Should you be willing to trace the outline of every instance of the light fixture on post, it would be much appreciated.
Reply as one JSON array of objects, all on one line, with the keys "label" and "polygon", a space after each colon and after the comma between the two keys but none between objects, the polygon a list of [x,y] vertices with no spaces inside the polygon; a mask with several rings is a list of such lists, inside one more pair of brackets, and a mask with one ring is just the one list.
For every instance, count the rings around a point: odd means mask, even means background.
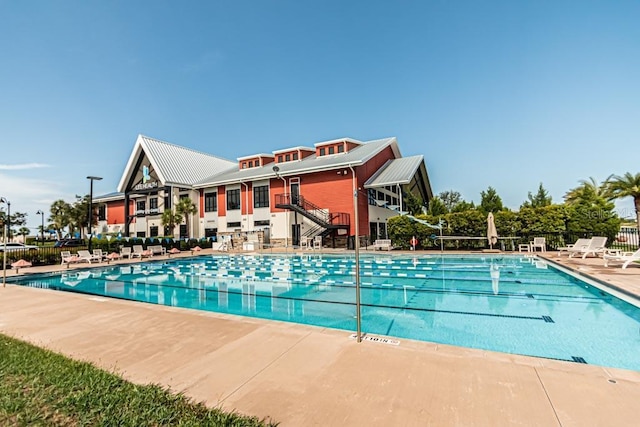
[{"label": "light fixture on post", "polygon": [[10,203],[5,197],[0,197],[0,203],[4,203],[7,204],[8,210],[7,215],[5,218],[3,226],[3,246],[4,244],[3,253],[3,287],[6,287],[6,249],[9,219],[10,209]]},{"label": "light fixture on post", "polygon": [[356,338],[358,343],[362,342],[361,323],[360,279],[359,256],[360,243],[359,238],[359,223],[358,200],[358,192],[355,169],[350,164],[349,166],[352,172],[352,186],[354,201],[355,231],[354,247],[355,257],[355,276],[356,298]]},{"label": "light fixture on post", "polygon": [[[275,174],[277,178],[281,179],[283,181],[283,185],[285,200],[286,202],[290,203],[287,190],[286,183],[286,179],[280,176],[279,173],[280,169],[277,165],[273,165],[272,169]],[[288,210],[286,210],[285,213],[285,219],[286,223],[285,230],[285,248],[289,247],[288,246],[288,235],[289,223]]]},{"label": "light fixture on post", "polygon": [[40,210],[39,209],[36,213],[37,215],[41,215],[41,243],[44,247],[44,211]]},{"label": "light fixture on post", "polygon": [[93,209],[92,204],[93,200],[93,180],[102,180],[102,177],[92,176],[86,176],[90,181],[90,191],[88,209],[88,226],[87,230],[88,242],[88,249],[91,253],[92,249],[92,237],[91,230],[93,219]]}]

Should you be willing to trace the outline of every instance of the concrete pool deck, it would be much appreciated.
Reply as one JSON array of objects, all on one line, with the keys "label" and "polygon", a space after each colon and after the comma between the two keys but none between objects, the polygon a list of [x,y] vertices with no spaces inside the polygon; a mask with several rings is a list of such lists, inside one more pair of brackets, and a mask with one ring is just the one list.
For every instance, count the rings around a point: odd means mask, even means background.
[{"label": "concrete pool deck", "polygon": [[[118,373],[132,382],[162,384],[209,405],[260,417],[268,417],[284,426],[338,425],[343,426],[491,426],[514,425],[549,426],[628,426],[637,424],[637,406],[640,401],[640,372],[609,368],[400,339],[398,346],[366,341],[358,343],[345,331],[96,297],[92,296],[9,285],[0,289],[0,332]],[[568,259],[549,252],[542,256],[636,295],[640,295],[640,266],[603,268],[601,259]],[[52,271],[62,267],[51,266],[46,268],[28,268],[20,272]]]}]

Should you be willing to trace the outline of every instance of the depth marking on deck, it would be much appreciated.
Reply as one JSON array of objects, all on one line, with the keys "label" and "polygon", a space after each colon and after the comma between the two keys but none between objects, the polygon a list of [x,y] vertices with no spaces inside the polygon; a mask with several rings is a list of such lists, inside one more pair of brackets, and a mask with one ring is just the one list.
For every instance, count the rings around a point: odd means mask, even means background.
[{"label": "depth marking on deck", "polygon": [[99,297],[89,297],[91,298],[87,298],[90,300],[99,302],[103,302],[108,301],[108,299]]},{"label": "depth marking on deck", "polygon": [[[364,341],[369,341],[384,344],[397,346],[401,344],[399,340],[390,339],[381,337],[366,335],[368,334],[362,334],[360,338]],[[350,339],[356,339],[357,337],[357,333],[356,335],[355,333],[350,335]]]}]

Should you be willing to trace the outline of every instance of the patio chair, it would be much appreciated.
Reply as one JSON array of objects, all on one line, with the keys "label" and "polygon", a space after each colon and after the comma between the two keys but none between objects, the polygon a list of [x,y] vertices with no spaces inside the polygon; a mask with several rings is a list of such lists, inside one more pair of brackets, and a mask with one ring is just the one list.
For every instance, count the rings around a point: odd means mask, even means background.
[{"label": "patio chair", "polygon": [[561,255],[562,252],[567,252],[569,255],[570,253],[569,251],[573,249],[584,248],[588,247],[591,241],[591,239],[583,238],[577,240],[574,244],[569,244],[566,246],[557,248],[558,252],[559,252],[558,255]]},{"label": "patio chair", "polygon": [[613,251],[609,250],[603,254],[604,266],[607,267],[609,262],[622,262],[622,269],[626,269],[630,264],[636,261],[640,261],[640,248],[634,252],[624,252],[617,250]]},{"label": "patio chair", "polygon": [[79,259],[76,255],[72,255],[70,251],[62,251],[60,252],[61,258],[61,265],[75,263],[79,261]]},{"label": "patio chair", "polygon": [[144,250],[143,246],[141,245],[133,245],[132,250],[131,257],[137,257],[141,259],[143,258],[141,257],[148,257],[152,256],[152,252],[148,250]]},{"label": "patio chair", "polygon": [[313,240],[313,247],[314,251],[316,249],[321,250],[322,248],[322,236],[318,235],[319,236],[315,236]]},{"label": "patio chair", "polygon": [[584,260],[589,254],[593,254],[594,256],[598,256],[598,254],[604,254],[606,250],[607,250],[605,246],[608,237],[600,237],[593,237],[590,241],[589,245],[586,247],[577,248],[573,248],[569,250],[570,254],[569,257],[572,258],[576,254],[581,254]]},{"label": "patio chair", "polygon": [[310,249],[309,243],[308,241],[308,237],[304,236],[300,237],[300,249]]},{"label": "patio chair", "polygon": [[105,256],[103,253],[102,249],[94,249],[92,254],[94,259],[98,261],[98,262],[102,262],[104,260]]},{"label": "patio chair", "polygon": [[534,237],[533,241],[530,242],[530,248],[531,252],[535,252],[538,247],[542,252],[546,252],[546,241],[545,237]]},{"label": "patio chair", "polygon": [[377,239],[376,241],[375,239],[373,246],[374,250],[385,250],[389,251],[393,249],[392,243],[390,239]]},{"label": "patio chair", "polygon": [[125,258],[131,259],[132,252],[131,251],[131,247],[122,247],[120,253],[121,258]]},{"label": "patio chair", "polygon": [[78,250],[77,255],[79,259],[79,262],[87,262],[91,264],[95,259],[93,255],[87,250]]}]

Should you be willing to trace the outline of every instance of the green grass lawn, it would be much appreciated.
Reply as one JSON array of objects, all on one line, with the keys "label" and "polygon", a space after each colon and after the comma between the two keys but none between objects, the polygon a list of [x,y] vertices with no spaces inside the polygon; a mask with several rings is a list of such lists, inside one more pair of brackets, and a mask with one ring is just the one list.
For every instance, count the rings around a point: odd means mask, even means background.
[{"label": "green grass lawn", "polygon": [[157,385],[135,385],[114,374],[99,369],[88,363],[75,361],[55,353],[0,334],[0,426],[174,426],[261,426],[276,425],[267,421],[209,408],[180,394],[175,394]]}]

